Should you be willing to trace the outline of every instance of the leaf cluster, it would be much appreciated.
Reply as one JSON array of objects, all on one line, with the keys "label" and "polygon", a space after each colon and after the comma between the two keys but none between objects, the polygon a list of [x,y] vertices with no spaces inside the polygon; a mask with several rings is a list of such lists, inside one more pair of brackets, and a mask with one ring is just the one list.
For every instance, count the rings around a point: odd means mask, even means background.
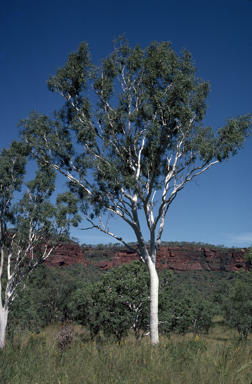
[{"label": "leaf cluster", "polygon": [[[136,339],[140,340],[145,332],[149,329],[149,306],[150,302],[149,293],[150,278],[145,265],[138,261],[134,261],[129,264],[125,264],[117,269],[110,271],[103,275],[100,282],[94,284],[86,283],[72,295],[72,304],[70,305],[73,319],[77,322],[88,327],[92,336],[95,337],[101,332],[108,337],[113,336],[119,341],[128,334],[129,328],[134,330]],[[160,285],[159,304],[159,328],[162,333],[169,334],[173,332],[184,334],[190,330],[195,335],[202,331],[207,332],[213,325],[212,321],[213,317],[216,313],[217,307],[210,298],[202,298],[201,293],[191,286],[187,285],[182,285],[178,288],[172,284],[173,279],[173,275],[169,270],[159,274]]]},{"label": "leaf cluster", "polygon": [[[33,110],[27,119],[20,121],[20,131],[31,152],[34,157],[58,170],[70,180],[69,188],[79,196],[82,209],[85,215],[92,210],[91,220],[106,210],[118,214],[134,227],[130,207],[133,194],[138,196],[137,208],[144,208],[149,214],[151,209],[151,193],[159,189],[163,189],[164,197],[157,220],[164,214],[165,204],[170,204],[179,190],[196,175],[199,170],[206,169],[210,163],[220,162],[237,152],[251,131],[251,116],[247,115],[228,119],[226,125],[216,133],[211,127],[203,127],[203,121],[207,107],[207,99],[210,89],[209,83],[197,77],[197,69],[190,52],[184,49],[179,55],[173,50],[170,42],[153,42],[143,50],[139,45],[131,48],[124,36],[114,40],[114,49],[109,56],[101,60],[101,64],[97,66],[92,63],[88,44],[84,42],[79,45],[77,52],[70,53],[66,64],[57,70],[55,75],[50,77],[47,83],[50,91],[59,93],[64,98],[65,103],[61,110],[55,113],[52,119]],[[95,93],[97,100],[96,108],[92,107],[89,97],[91,90]],[[168,184],[173,180],[174,190],[169,199]]]},{"label": "leaf cluster", "polygon": [[0,154],[0,248],[1,252],[0,259],[0,293],[1,299],[0,308],[4,313],[8,313],[16,298],[26,287],[27,279],[32,271],[38,266],[41,261],[46,259],[60,240],[67,235],[71,224],[77,226],[81,219],[78,214],[77,199],[70,191],[57,196],[55,206],[51,203],[50,199],[55,189],[56,173],[51,167],[40,162],[34,179],[24,183],[25,190],[18,201],[15,193],[21,191],[26,170],[26,165],[28,154],[28,147],[22,142],[13,141],[10,148],[2,150]]},{"label": "leaf cluster", "polygon": [[120,267],[109,272],[102,276],[101,280],[93,285],[89,284],[85,284],[81,289],[77,290],[73,297],[73,303],[74,319],[84,325],[88,326],[93,337],[102,331],[104,335],[108,337],[113,335],[119,341],[128,334],[129,329],[133,328],[137,339],[140,338],[140,331],[147,329],[149,322],[149,277],[147,269],[145,265],[139,261],[134,261],[129,264],[125,264]]},{"label": "leaf cluster", "polygon": [[248,333],[252,331],[252,275],[251,271],[247,272],[243,271],[238,274],[236,278],[235,285],[230,289],[224,302],[222,306],[224,315],[224,319],[227,325],[237,329],[239,333],[240,338],[247,339]]}]

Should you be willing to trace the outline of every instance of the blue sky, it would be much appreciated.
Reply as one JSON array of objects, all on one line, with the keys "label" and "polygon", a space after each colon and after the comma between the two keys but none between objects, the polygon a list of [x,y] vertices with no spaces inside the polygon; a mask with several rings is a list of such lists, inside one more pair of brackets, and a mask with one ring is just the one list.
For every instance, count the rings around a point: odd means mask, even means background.
[{"label": "blue sky", "polygon": [[[209,107],[204,123],[216,129],[224,124],[226,118],[252,112],[252,2],[248,0],[187,0],[151,0],[105,1],[98,0],[86,1],[44,0],[40,2],[29,0],[14,0],[0,3],[0,128],[1,137],[0,148],[9,146],[11,140],[19,136],[16,126],[19,119],[26,118],[33,108],[48,115],[63,104],[60,97],[48,91],[45,83],[49,76],[54,74],[56,69],[64,64],[70,52],[76,50],[81,41],[89,41],[93,59],[96,63],[111,52],[113,37],[124,33],[132,46],[139,43],[143,48],[153,41],[171,41],[173,48],[179,53],[184,46],[192,52],[198,71],[198,76],[210,81],[211,91],[208,101]],[[166,241],[197,241],[230,246],[247,247],[252,245],[252,205],[251,201],[252,161],[252,137],[250,137],[241,151],[227,162],[213,167],[198,178],[197,182],[189,185],[177,196],[168,212],[162,239]],[[95,230],[87,232],[74,229],[72,235],[78,237],[82,244],[109,243],[112,239]],[[134,235],[127,226],[118,219],[111,221],[110,229],[127,241],[135,241]],[[63,181],[60,179],[58,190],[62,189]]]}]

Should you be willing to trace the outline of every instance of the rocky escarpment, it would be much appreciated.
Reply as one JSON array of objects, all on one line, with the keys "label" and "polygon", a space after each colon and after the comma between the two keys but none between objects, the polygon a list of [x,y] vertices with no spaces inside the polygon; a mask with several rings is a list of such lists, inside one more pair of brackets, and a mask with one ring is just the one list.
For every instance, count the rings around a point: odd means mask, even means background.
[{"label": "rocky escarpment", "polygon": [[[245,249],[237,250],[231,249],[226,252],[222,252],[215,249],[187,247],[175,247],[163,246],[158,249],[156,265],[158,270],[167,269],[182,271],[204,270],[221,271],[227,270],[230,271],[236,271],[242,268],[246,269],[246,266],[244,258]],[[94,262],[98,267],[105,270],[119,266],[124,263],[128,263],[134,260],[138,260],[138,254],[128,250],[118,250],[115,255],[111,260],[106,260],[99,262]]]},{"label": "rocky escarpment", "polygon": [[[244,259],[244,255],[247,249],[222,249],[198,247],[189,245],[187,246],[161,246],[157,253],[157,270],[168,269],[182,271],[207,270],[212,271],[236,271],[242,268],[246,269],[246,264]],[[86,266],[92,265],[104,271],[138,259],[137,252],[132,251],[125,249],[121,249],[117,247],[106,247],[98,249],[89,247],[84,249],[74,242],[70,241],[67,243],[63,243],[58,246],[51,257],[46,260],[46,264],[52,266],[68,266],[76,263],[80,263]]]},{"label": "rocky escarpment", "polygon": [[57,267],[55,266],[65,267],[69,266],[73,264],[78,264],[78,263],[82,264],[86,266],[91,264],[91,260],[86,260],[84,252],[84,249],[77,244],[71,241],[68,242],[59,244],[56,248],[51,256],[45,260],[45,262],[48,266]]}]

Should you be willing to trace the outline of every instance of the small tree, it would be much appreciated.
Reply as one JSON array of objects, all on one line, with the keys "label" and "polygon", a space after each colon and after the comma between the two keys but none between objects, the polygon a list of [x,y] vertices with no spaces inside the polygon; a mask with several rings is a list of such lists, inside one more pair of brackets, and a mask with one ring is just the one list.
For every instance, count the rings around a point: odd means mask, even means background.
[{"label": "small tree", "polygon": [[252,329],[252,271],[248,272],[243,272],[239,273],[235,281],[235,285],[224,302],[223,304],[224,318],[226,324],[237,329],[239,333],[240,338],[247,339],[248,334]]},{"label": "small tree", "polygon": [[54,321],[66,321],[69,317],[69,304],[71,295],[82,283],[82,279],[78,278],[77,273],[73,273],[66,268],[57,267],[53,268],[44,264],[37,268],[29,279],[29,290],[32,290],[34,297],[34,309],[39,317],[40,319],[40,324],[47,325]]},{"label": "small tree", "polygon": [[[196,71],[190,52],[183,50],[181,56],[174,52],[169,42],[153,42],[144,50],[138,45],[132,49],[124,38],[114,42],[114,51],[97,67],[92,64],[87,43],[81,43],[76,53],[71,53],[65,65],[57,70],[55,75],[48,80],[48,89],[59,94],[65,99],[64,107],[51,118],[35,111],[31,112],[29,118],[20,122],[21,133],[25,141],[30,147],[34,157],[58,171],[68,179],[70,189],[78,195],[82,213],[91,226],[121,242],[131,249],[124,239],[111,232],[108,224],[102,223],[102,215],[107,211],[109,217],[116,215],[126,222],[134,231],[139,247],[137,251],[140,259],[146,263],[150,276],[150,327],[152,344],[158,343],[158,291],[159,283],[156,268],[156,253],[161,241],[166,215],[171,204],[179,192],[192,180],[215,164],[219,163],[233,155],[242,147],[246,136],[250,133],[252,120],[250,115],[228,119],[225,125],[216,132],[210,127],[204,127],[202,123],[205,115],[207,106],[206,101],[210,88],[209,83],[197,78]],[[144,227],[139,218],[140,210],[144,211],[145,221],[149,232],[148,239],[144,239],[143,231]],[[91,88],[97,97],[97,109],[92,111],[89,94]]]},{"label": "small tree", "polygon": [[27,151],[22,143],[13,142],[9,149],[3,149],[0,155],[0,249],[1,253],[0,266],[0,348],[4,348],[8,314],[12,303],[18,296],[21,290],[25,288],[24,281],[39,263],[49,257],[55,248],[60,235],[66,234],[70,224],[77,225],[80,218],[77,214],[76,199],[68,192],[58,195],[55,207],[48,201],[55,188],[55,171],[49,167],[43,167],[38,170],[34,179],[26,183],[27,189],[18,203],[13,205],[14,193],[20,191],[25,173]]},{"label": "small tree", "polygon": [[212,321],[213,317],[217,314],[216,309],[213,303],[207,300],[198,297],[193,300],[192,313],[192,326],[193,336],[195,337],[199,331],[203,331],[207,333],[208,333],[210,328],[214,325]]},{"label": "small tree", "polygon": [[89,327],[92,336],[97,335],[101,331],[108,337],[114,335],[119,343],[128,333],[129,329],[133,329],[137,340],[141,340],[142,336],[141,331],[146,331],[149,327],[149,316],[148,312],[149,304],[149,289],[150,281],[148,271],[145,265],[139,261],[134,261],[129,264],[125,264],[116,269],[114,269],[103,275],[101,281],[92,285],[86,284],[74,293],[72,306],[74,319],[80,323]]},{"label": "small tree", "polygon": [[149,291],[150,281],[147,268],[139,261],[134,261],[129,264],[125,264],[118,268],[111,271],[103,276],[102,275],[101,283],[97,283],[98,291],[97,300],[98,306],[102,305],[107,317],[107,321],[102,320],[104,330],[108,335],[117,332],[116,334],[119,342],[122,336],[125,336],[129,329],[133,329],[137,340],[141,340],[142,336],[140,333],[141,329],[144,333],[148,329],[149,325],[149,316],[148,312],[149,304]]},{"label": "small tree", "polygon": [[188,331],[192,331],[194,337],[200,332],[209,332],[210,327],[214,325],[212,321],[213,317],[217,313],[216,306],[213,302],[202,297],[202,292],[199,292],[190,284],[181,284],[178,288],[173,285],[169,289],[165,288],[161,288],[159,304],[160,322],[160,328],[163,333],[169,334],[172,332],[183,334],[187,333]]}]

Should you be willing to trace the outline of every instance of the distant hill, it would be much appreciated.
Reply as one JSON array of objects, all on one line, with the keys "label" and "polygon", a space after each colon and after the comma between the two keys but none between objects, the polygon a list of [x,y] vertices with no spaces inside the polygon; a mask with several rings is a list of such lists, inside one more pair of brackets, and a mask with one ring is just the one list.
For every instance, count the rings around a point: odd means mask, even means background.
[{"label": "distant hill", "polygon": [[[195,243],[181,243],[163,243],[159,248],[157,254],[157,270],[164,270],[168,269],[176,271],[227,271],[231,272],[240,270],[241,268],[246,269],[246,264],[244,258],[247,248],[226,248],[222,246],[216,246],[207,244]],[[65,267],[80,263],[85,266],[94,267],[98,270],[102,271],[106,271],[112,268],[117,267],[125,263],[129,263],[134,260],[138,260],[138,256],[136,252],[128,250],[127,248],[118,246],[106,246],[101,244],[97,246],[82,246],[71,240],[57,246],[54,252],[45,262],[48,266],[58,266]],[[136,244],[133,248],[138,249]]]}]

